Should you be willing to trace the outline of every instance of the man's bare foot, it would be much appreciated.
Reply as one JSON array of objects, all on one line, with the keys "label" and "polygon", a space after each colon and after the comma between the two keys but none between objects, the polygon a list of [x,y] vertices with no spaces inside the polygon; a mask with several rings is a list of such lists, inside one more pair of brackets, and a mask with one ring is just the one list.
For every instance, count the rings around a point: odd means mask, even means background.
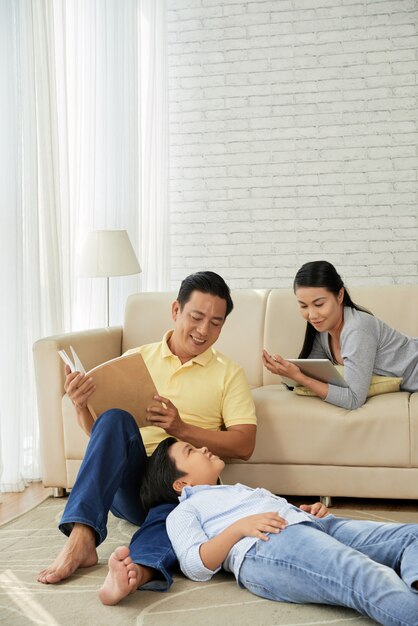
[{"label": "man's bare foot", "polygon": [[129,548],[125,546],[119,546],[111,555],[108,562],[109,570],[105,580],[99,592],[99,597],[103,604],[108,605],[114,605],[137,589],[139,585],[144,583],[141,574],[142,567],[134,563],[129,555]]},{"label": "man's bare foot", "polygon": [[52,564],[48,567],[40,572],[37,579],[40,582],[46,584],[55,584],[69,577],[80,567],[90,567],[96,564],[98,560],[96,549],[95,534],[91,527],[81,524],[76,523],[65,545]]}]

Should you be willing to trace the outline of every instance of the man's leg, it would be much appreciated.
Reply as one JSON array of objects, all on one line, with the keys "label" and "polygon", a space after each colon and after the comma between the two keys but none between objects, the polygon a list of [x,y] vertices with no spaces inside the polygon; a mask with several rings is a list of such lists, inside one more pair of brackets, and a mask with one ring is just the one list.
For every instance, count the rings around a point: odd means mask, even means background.
[{"label": "man's leg", "polygon": [[140,481],[147,462],[147,458],[138,427],[132,417],[126,412],[115,409],[103,414],[94,424],[88,446],[74,486],[71,492],[59,527],[69,538],[56,560],[46,569],[39,574],[38,581],[46,583],[55,583],[69,576],[79,567],[89,567],[97,562],[96,546],[104,540],[107,533],[106,526],[109,509],[118,516],[138,525],[143,521],[144,515],[140,500]]},{"label": "man's leg", "polygon": [[[320,603],[350,607],[386,626],[413,626],[418,624],[418,596],[399,577],[392,568],[377,562],[361,552],[343,544],[328,534],[316,522],[292,525],[277,535],[271,535],[268,542],[258,541],[247,554],[240,569],[239,583],[257,595],[274,600],[298,603]],[[397,538],[399,553],[406,544],[410,544],[410,538]],[[417,560],[414,570],[418,570]],[[349,534],[347,527],[344,533]]]},{"label": "man's leg", "polygon": [[172,583],[172,575],[178,564],[177,560],[166,530],[166,519],[170,512],[178,505],[165,503],[157,506],[151,509],[141,527],[134,535],[129,546],[131,558],[135,563],[145,567],[152,568],[154,573],[152,579],[140,588],[164,591],[168,590]]},{"label": "man's leg", "polygon": [[99,597],[104,604],[111,605],[115,604],[138,588],[146,590],[156,590],[163,591],[168,590],[172,583],[172,574],[177,565],[177,561],[166,531],[165,520],[176,504],[163,504],[151,509],[141,527],[134,535],[131,541],[129,549],[122,546],[116,549],[109,559],[109,572],[99,593]]}]

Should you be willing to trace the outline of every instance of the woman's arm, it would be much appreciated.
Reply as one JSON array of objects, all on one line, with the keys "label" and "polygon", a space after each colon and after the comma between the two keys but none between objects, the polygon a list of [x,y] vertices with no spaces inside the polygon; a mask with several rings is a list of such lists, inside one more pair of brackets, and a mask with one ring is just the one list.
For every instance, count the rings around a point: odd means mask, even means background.
[{"label": "woman's arm", "polygon": [[341,387],[333,385],[329,385],[329,391],[325,400],[330,403],[346,409],[353,410],[359,408],[365,403],[374,369],[378,345],[378,337],[373,328],[369,329],[365,328],[348,329],[341,345],[341,352],[344,364],[344,378],[349,387]]},{"label": "woman's arm", "polygon": [[265,367],[271,372],[291,379],[301,385],[310,389],[318,396],[324,400],[328,394],[329,385],[303,374],[299,367],[295,364],[282,358],[280,355],[271,356],[264,350],[262,356]]},{"label": "woman's arm", "polygon": [[268,357],[267,353],[263,353],[263,361],[266,367],[271,371],[287,377],[310,389],[318,396],[327,402],[348,410],[357,409],[365,403],[374,367],[379,344],[379,333],[375,318],[369,314],[350,309],[346,316],[343,330],[340,337],[341,347],[341,354],[344,366],[344,378],[349,387],[341,387],[320,382],[302,374],[295,364],[286,361],[278,355]]}]

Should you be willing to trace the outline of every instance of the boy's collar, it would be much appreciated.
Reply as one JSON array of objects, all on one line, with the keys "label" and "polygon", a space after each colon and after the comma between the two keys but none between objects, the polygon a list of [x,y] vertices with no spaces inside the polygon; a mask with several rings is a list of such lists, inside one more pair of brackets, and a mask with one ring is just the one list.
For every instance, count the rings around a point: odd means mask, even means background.
[{"label": "boy's collar", "polygon": [[209,489],[213,489],[217,487],[222,486],[222,484],[219,484],[215,485],[206,485],[186,486],[184,487],[180,496],[179,497],[179,502],[181,502],[189,498],[194,494],[201,491]]}]

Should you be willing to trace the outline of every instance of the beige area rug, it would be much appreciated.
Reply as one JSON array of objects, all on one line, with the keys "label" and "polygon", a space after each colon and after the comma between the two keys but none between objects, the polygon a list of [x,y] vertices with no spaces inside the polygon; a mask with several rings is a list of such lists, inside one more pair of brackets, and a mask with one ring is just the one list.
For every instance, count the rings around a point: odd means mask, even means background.
[{"label": "beige area rug", "polygon": [[[375,623],[352,610],[335,607],[279,603],[263,600],[238,587],[231,575],[219,574],[209,583],[194,583],[178,575],[169,593],[135,592],[116,607],[105,607],[99,601],[97,592],[107,572],[107,559],[116,546],[128,543],[135,527],[110,515],[109,536],[103,545],[99,547],[99,564],[92,568],[81,570],[68,580],[56,586],[39,584],[36,580],[36,573],[49,563],[62,546],[65,540],[56,527],[66,501],[49,498],[33,510],[0,528],[0,625],[23,626],[37,625],[54,626],[96,625],[105,626],[197,626],[227,624],[231,626],[309,626],[328,625],[366,626]],[[418,512],[391,512],[375,509],[365,511],[334,508],[333,513],[359,519],[363,518],[389,521],[418,522]]]}]

